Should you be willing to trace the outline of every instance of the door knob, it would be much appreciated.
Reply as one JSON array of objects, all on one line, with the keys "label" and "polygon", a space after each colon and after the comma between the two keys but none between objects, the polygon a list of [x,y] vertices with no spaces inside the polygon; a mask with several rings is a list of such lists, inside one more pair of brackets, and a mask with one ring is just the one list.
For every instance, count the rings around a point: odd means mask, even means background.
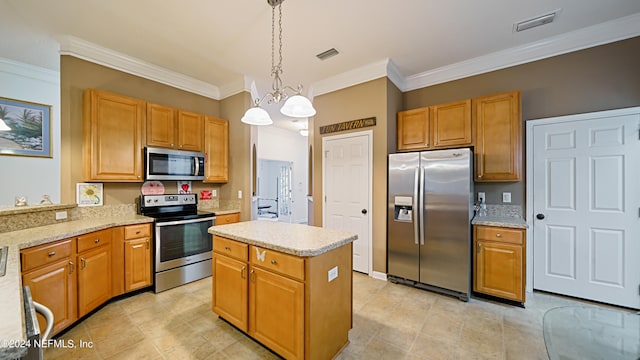
[{"label": "door knob", "polygon": [[367,210],[366,209],[362,209],[361,212],[363,214],[367,214]]},{"label": "door knob", "polygon": [[538,213],[536,216],[537,219],[541,220],[545,218],[545,215],[541,213]]}]

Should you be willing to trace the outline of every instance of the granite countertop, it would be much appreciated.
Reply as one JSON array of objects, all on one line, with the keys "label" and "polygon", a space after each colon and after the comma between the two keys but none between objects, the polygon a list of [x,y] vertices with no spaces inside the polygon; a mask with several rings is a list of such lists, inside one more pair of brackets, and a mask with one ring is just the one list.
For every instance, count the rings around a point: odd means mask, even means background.
[{"label": "granite countertop", "polygon": [[240,209],[234,206],[218,206],[220,207],[204,208],[199,208],[199,211],[213,213],[211,214],[218,215],[222,215],[235,213],[239,213]]},{"label": "granite countertop", "polygon": [[280,222],[264,221],[252,221],[209,227],[209,233],[246,243],[302,257],[319,255],[357,240],[357,234],[354,233],[299,224],[292,224]]},{"label": "granite countertop", "polygon": [[514,228],[523,229],[527,229],[528,225],[524,219],[520,216],[512,216],[506,215],[502,216],[498,215],[491,215],[487,216],[475,216],[472,220],[471,225],[480,225],[502,227]]},{"label": "granite countertop", "polygon": [[66,222],[10,232],[0,233],[0,246],[8,246],[8,254],[6,275],[0,278],[0,359],[9,358],[18,358],[26,352],[25,348],[15,347],[16,343],[26,340],[25,325],[23,311],[20,260],[20,249],[26,248],[112,227],[153,222],[153,218],[137,215],[106,217],[69,221]]}]

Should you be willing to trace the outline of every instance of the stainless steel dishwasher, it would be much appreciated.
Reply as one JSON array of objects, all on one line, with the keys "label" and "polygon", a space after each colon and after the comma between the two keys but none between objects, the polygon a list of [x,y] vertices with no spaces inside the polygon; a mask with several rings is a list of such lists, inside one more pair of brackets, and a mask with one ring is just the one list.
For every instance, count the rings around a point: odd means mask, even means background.
[{"label": "stainless steel dishwasher", "polygon": [[[34,301],[33,301],[30,290],[28,286],[23,286],[23,296],[25,316],[25,322],[27,337],[28,348],[27,353],[22,359],[29,360],[43,359],[43,348],[41,344],[49,339],[54,323],[54,317],[52,312],[45,306]],[[46,321],[46,329],[41,333],[36,313],[39,313],[45,317]]]}]

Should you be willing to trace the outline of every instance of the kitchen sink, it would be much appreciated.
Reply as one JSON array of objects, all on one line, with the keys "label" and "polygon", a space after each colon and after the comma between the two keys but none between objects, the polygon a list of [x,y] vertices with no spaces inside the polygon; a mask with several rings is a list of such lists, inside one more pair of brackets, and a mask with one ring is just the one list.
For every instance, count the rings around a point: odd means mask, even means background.
[{"label": "kitchen sink", "polygon": [[0,247],[0,277],[5,275],[6,271],[7,260],[8,252],[8,248],[9,247],[5,246],[4,247]]}]

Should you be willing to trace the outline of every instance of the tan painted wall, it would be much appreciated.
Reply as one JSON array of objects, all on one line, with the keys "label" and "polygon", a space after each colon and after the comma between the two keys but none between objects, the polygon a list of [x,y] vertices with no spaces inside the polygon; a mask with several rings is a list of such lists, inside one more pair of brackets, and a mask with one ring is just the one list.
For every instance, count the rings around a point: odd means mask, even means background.
[{"label": "tan painted wall", "polygon": [[[640,56],[640,37],[600,46],[458,80],[414,90],[404,94],[403,110],[518,89],[522,91],[522,114],[523,122],[532,119],[629,107],[640,105],[640,67],[637,60]],[[512,192],[512,204],[525,206],[525,173],[522,181],[513,183],[475,183],[475,191],[483,191],[487,193],[487,203],[492,204],[501,204],[501,192],[506,191]],[[523,154],[525,150],[525,127],[523,123]]]},{"label": "tan painted wall", "polygon": [[229,172],[230,182],[222,187],[221,192],[221,199],[237,199],[238,190],[241,190],[243,194],[241,201],[241,221],[248,221],[251,217],[251,148],[252,144],[251,131],[251,126],[243,123],[240,120],[244,113],[251,105],[251,96],[248,92],[243,92],[222,100],[220,109],[221,117],[229,121],[229,151],[230,155],[229,164]]},{"label": "tan painted wall", "polygon": [[[220,117],[220,101],[215,100],[181,90],[70,56],[61,56],[61,203],[75,203],[75,184],[82,181],[82,94],[85,89],[92,88],[108,91],[144,100],[209,115]],[[141,183],[105,183],[105,205],[133,203],[140,193]],[[193,190],[198,192],[202,189],[220,189],[224,186],[192,182]],[[177,192],[176,181],[164,182],[167,192]]]},{"label": "tan painted wall", "polygon": [[[387,125],[388,109],[387,105],[388,83],[386,77],[319,96],[314,99],[314,106],[317,110],[317,114],[310,123],[310,141],[314,148],[313,180],[314,216],[314,226],[322,226],[322,136],[318,135],[320,126],[369,117],[376,117],[376,126],[352,131],[373,130],[373,209],[369,209],[373,225],[372,237],[373,245],[373,270],[386,273],[386,234],[387,150]],[[347,133],[342,132],[324,135],[328,136]]]}]

